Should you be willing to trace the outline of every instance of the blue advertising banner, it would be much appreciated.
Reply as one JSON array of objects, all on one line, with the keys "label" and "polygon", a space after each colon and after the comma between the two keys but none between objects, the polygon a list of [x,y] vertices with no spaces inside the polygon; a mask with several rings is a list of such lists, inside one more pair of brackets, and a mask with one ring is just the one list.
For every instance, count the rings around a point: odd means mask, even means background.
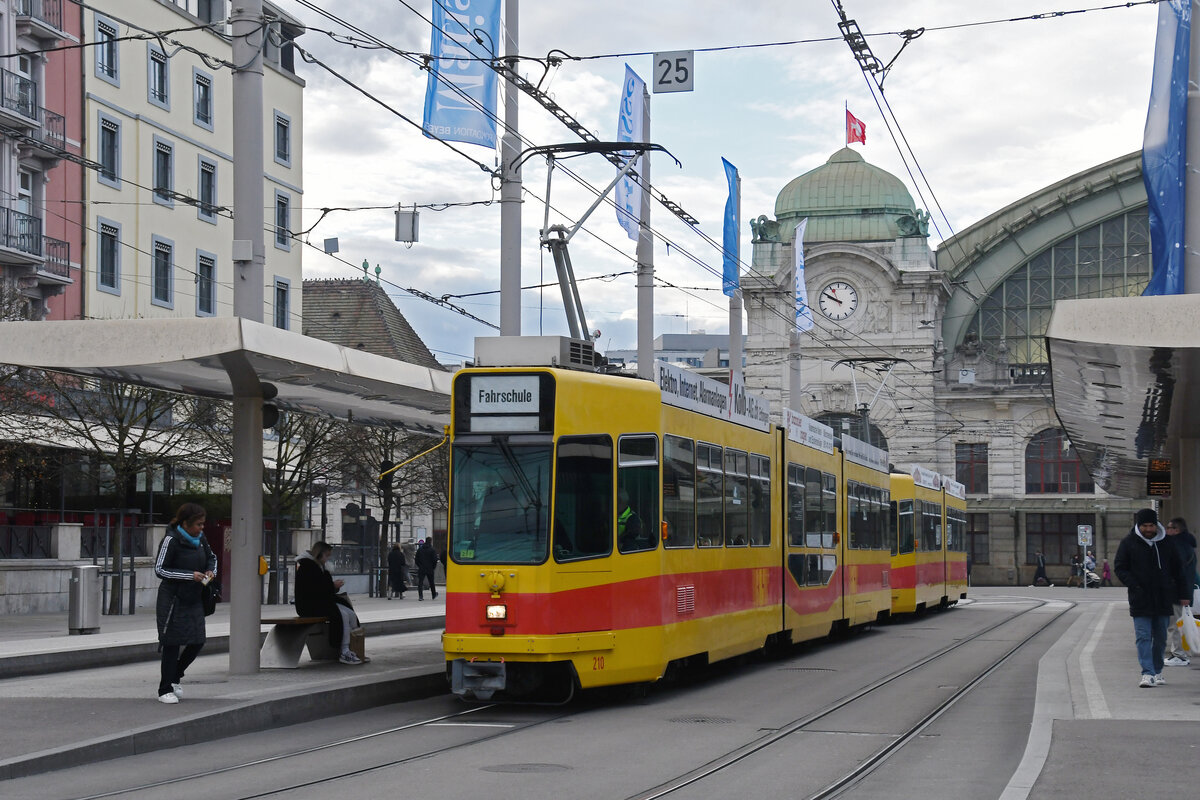
[{"label": "blue advertising banner", "polygon": [[[626,64],[619,112],[617,141],[640,142],[644,141],[643,120],[643,100],[645,96],[645,82]],[[642,186],[628,174],[615,187],[615,199],[618,221],[631,239],[636,241],[639,237],[642,195]],[[635,168],[631,172],[636,175],[639,169]],[[642,158],[650,157],[647,152]]]},{"label": "blue advertising banner", "polygon": [[[430,48],[433,59],[430,63],[422,128],[428,137],[495,148],[497,143],[496,120],[498,77],[486,61],[495,58],[500,34],[500,0],[455,0],[453,12],[447,10],[447,3],[433,0],[432,17],[434,28]],[[474,40],[476,31],[483,44]]]},{"label": "blue advertising banner", "polygon": [[1184,292],[1185,153],[1190,31],[1190,0],[1169,0],[1160,4],[1150,101],[1144,134],[1143,155],[1143,178],[1148,196],[1150,233],[1153,268],[1150,282],[1143,295],[1179,294]]},{"label": "blue advertising banner", "polygon": [[739,237],[739,225],[740,204],[737,168],[725,159],[721,158],[728,184],[728,198],[725,207],[723,230],[723,266],[722,287],[724,295],[732,297],[739,286],[739,266],[740,258]]}]

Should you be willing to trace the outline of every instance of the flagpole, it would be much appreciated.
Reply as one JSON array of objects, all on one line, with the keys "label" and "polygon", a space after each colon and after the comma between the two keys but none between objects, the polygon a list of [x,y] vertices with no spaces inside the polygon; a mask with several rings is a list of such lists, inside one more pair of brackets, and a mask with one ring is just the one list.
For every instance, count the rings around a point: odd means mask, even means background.
[{"label": "flagpole", "polygon": [[[742,372],[742,319],[743,303],[739,280],[739,285],[730,296],[729,305],[730,336],[729,357],[732,385],[732,374]],[[735,215],[735,227],[738,237],[735,241],[740,243],[741,198],[741,179],[739,173],[736,182],[734,211]],[[740,246],[735,243],[734,259],[740,273]]]}]

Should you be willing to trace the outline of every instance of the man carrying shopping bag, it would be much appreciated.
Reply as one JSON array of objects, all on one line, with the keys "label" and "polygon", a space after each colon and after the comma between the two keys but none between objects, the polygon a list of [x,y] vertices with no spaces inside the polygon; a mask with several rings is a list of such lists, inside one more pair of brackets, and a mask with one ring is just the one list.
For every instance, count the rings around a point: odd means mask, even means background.
[{"label": "man carrying shopping bag", "polygon": [[1172,605],[1191,606],[1191,583],[1185,577],[1176,548],[1165,542],[1166,532],[1154,509],[1146,508],[1136,512],[1134,528],[1120,543],[1115,558],[1115,573],[1127,588],[1130,614],[1133,619],[1138,659],[1141,670],[1140,688],[1151,688],[1165,683],[1162,673],[1168,623],[1171,622]]}]

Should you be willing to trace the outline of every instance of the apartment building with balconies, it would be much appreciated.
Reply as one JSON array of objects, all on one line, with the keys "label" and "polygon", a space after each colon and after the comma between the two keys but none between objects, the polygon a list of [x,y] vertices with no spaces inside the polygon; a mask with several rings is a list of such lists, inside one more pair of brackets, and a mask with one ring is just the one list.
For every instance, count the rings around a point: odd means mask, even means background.
[{"label": "apartment building with balconies", "polygon": [[[233,114],[233,91],[232,48],[228,0],[94,0],[84,8],[83,35],[92,42],[83,64],[86,157],[96,165],[86,175],[87,220],[84,266],[84,309],[89,318],[226,316],[233,310]],[[264,322],[298,331],[301,311],[301,243],[291,235],[299,226],[302,193],[301,131],[303,82],[295,73],[291,41],[303,31],[298,22],[275,7],[265,3],[263,108],[265,241]],[[159,37],[144,34],[172,31]]]},{"label": "apartment building with balconies", "polygon": [[67,120],[78,116],[81,100],[78,61],[80,7],[66,0],[0,0],[0,153],[0,282],[7,298],[20,298],[19,313],[9,305],[7,314],[21,313],[35,319],[66,314],[71,300],[77,303],[79,273],[77,260],[81,250],[79,207],[78,165],[63,159],[78,158],[80,130]]}]

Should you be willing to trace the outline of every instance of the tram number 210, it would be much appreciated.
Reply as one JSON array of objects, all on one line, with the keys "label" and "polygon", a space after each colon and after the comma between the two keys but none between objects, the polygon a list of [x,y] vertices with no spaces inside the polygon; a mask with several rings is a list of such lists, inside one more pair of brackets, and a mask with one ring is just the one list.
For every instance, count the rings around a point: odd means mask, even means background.
[{"label": "tram number 210", "polygon": [[605,669],[605,660],[603,656],[594,656],[593,659],[593,671],[601,671]]}]

